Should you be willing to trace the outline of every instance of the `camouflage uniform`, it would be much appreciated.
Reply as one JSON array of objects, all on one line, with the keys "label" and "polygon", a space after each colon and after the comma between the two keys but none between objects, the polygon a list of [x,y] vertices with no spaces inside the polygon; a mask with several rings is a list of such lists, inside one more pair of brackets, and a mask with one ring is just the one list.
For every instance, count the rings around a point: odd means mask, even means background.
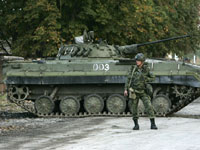
[{"label": "camouflage uniform", "polygon": [[[133,100],[133,106],[132,104],[133,112],[133,119],[138,119],[138,105],[139,99],[141,99],[144,105],[149,118],[153,118],[155,117],[153,108],[151,102],[151,98],[147,92],[147,88],[146,87],[147,83],[153,81],[154,79],[154,77],[152,73],[151,73],[149,68],[144,64],[140,69],[139,67],[133,65],[130,69],[128,74],[127,81],[125,85],[125,90],[128,90],[128,92],[130,88],[132,88],[136,96],[135,98],[131,97],[130,98],[130,94],[129,94],[129,98]],[[132,75],[133,69],[134,71],[133,75]],[[131,83],[129,86],[130,81],[130,79],[131,81]],[[132,81],[131,79],[131,75],[132,77]],[[134,69],[135,67],[135,71]]]}]

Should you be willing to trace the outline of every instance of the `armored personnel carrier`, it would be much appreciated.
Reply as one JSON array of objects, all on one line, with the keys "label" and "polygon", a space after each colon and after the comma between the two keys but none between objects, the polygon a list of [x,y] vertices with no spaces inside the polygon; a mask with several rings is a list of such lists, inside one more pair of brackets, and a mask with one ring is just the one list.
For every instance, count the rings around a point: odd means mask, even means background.
[{"label": "armored personnel carrier", "polygon": [[[7,99],[32,113],[38,116],[65,117],[101,116],[129,116],[131,113],[131,101],[129,101],[123,96],[124,88],[124,84],[126,80],[127,70],[136,62],[132,59],[126,58],[126,55],[135,54],[138,52],[137,48],[146,45],[189,37],[188,35],[180,36],[157,41],[123,46],[109,45],[105,42],[95,43],[93,41],[93,36],[92,32],[89,34],[84,34],[82,43],[79,38],[76,44],[68,45],[62,45],[58,52],[57,57],[53,60],[26,60],[8,61],[4,63],[4,67],[5,83],[7,87]],[[155,81],[151,83],[153,90],[152,99],[152,103],[158,116],[165,116],[177,111],[186,106],[199,96],[200,82],[200,67],[182,62],[148,59],[146,63],[150,68],[156,77]],[[140,101],[139,106],[139,114],[144,115],[145,111],[142,103]]]}]

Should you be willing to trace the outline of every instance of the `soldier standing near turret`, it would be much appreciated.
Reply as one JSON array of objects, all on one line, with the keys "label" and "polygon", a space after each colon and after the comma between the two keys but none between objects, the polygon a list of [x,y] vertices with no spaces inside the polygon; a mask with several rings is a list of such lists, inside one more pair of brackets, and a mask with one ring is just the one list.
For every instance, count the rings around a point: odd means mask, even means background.
[{"label": "soldier standing near turret", "polygon": [[144,64],[145,58],[144,54],[140,53],[138,53],[135,57],[136,63],[136,67],[134,64],[131,68],[129,72],[125,86],[124,96],[128,96],[129,95],[129,99],[133,101],[133,106],[132,104],[133,112],[133,120],[135,125],[133,129],[134,130],[139,130],[138,117],[138,105],[139,99],[141,99],[144,105],[149,118],[150,118],[151,125],[151,129],[157,129],[155,122],[155,117],[153,108],[151,102],[151,98],[148,92],[147,91],[147,86],[148,82],[150,82],[154,80],[154,77],[147,66],[145,65]]}]

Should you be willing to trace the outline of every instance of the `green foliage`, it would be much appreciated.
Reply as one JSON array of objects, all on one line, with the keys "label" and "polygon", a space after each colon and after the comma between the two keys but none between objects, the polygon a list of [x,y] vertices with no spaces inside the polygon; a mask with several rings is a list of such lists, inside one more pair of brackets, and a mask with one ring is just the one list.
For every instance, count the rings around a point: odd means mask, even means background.
[{"label": "green foliage", "polygon": [[[55,1],[47,0],[20,0],[16,1],[12,0],[0,0],[0,39],[11,39],[10,45],[14,54],[26,57],[38,57],[55,56],[61,41],[67,43],[72,43],[75,36],[79,36],[82,35],[84,29],[95,31],[96,38],[106,39],[109,44],[128,45],[126,44],[140,43],[157,40],[165,38],[187,34],[191,34],[200,35],[197,25],[199,22],[199,8],[200,0],[192,0],[188,1],[184,0],[167,0],[146,0],[142,1],[138,0],[83,0],[75,0],[71,1],[59,0]],[[197,37],[190,38],[173,41],[142,47],[138,50],[142,52],[147,53],[149,57],[163,57],[168,53],[172,52],[181,56],[196,49],[199,44],[199,38]]]},{"label": "green foliage", "polygon": [[[182,35],[187,34],[199,34],[198,30],[197,25],[199,18],[198,6],[200,1],[196,0],[187,1],[183,0],[175,1],[171,0],[167,1],[147,0],[143,1],[135,0],[127,0],[119,1],[111,0],[107,1],[103,0],[92,0],[78,1],[74,2],[64,2],[62,5],[62,12],[68,11],[67,15],[62,16],[63,24],[63,37],[68,41],[72,40],[74,36],[80,35],[84,29],[93,30],[95,31],[96,36],[105,39],[107,39],[110,44],[116,44],[123,45],[127,44],[140,43],[162,39],[170,37]],[[181,56],[185,53],[187,53],[195,50],[199,42],[198,38],[192,38],[178,40],[142,47],[140,49],[141,52],[148,53],[148,56],[157,57],[164,57],[168,53],[172,52],[177,54]]]},{"label": "green foliage", "polygon": [[[6,6],[5,11],[5,21],[4,25],[5,31],[5,35],[8,35],[12,37],[12,50],[13,54],[22,56],[27,57],[36,57],[49,56],[56,55],[58,46],[60,43],[60,33],[59,31],[61,27],[60,23],[58,21],[60,18],[60,14],[55,1],[47,0],[42,0],[38,1],[32,0],[21,0],[16,2],[6,1],[8,5]],[[10,6],[11,3],[14,6]]]}]

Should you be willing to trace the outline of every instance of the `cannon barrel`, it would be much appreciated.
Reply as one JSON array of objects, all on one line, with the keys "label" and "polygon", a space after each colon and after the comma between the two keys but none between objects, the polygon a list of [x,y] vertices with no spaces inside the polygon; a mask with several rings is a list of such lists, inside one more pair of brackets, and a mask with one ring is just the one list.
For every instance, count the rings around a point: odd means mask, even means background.
[{"label": "cannon barrel", "polygon": [[136,54],[138,52],[137,49],[139,47],[147,45],[159,43],[168,41],[173,40],[175,40],[185,38],[190,37],[190,35],[182,35],[184,36],[180,36],[168,38],[160,40],[149,42],[142,43],[138,44],[127,45],[123,46],[118,46],[117,48],[120,52],[121,53],[125,55],[130,54]]},{"label": "cannon barrel", "polygon": [[155,41],[149,42],[138,44],[137,43],[137,47],[148,45],[153,44],[159,43],[167,41],[180,39],[183,38],[190,37],[190,35],[182,35],[184,36],[180,36],[169,38],[164,39]]}]

